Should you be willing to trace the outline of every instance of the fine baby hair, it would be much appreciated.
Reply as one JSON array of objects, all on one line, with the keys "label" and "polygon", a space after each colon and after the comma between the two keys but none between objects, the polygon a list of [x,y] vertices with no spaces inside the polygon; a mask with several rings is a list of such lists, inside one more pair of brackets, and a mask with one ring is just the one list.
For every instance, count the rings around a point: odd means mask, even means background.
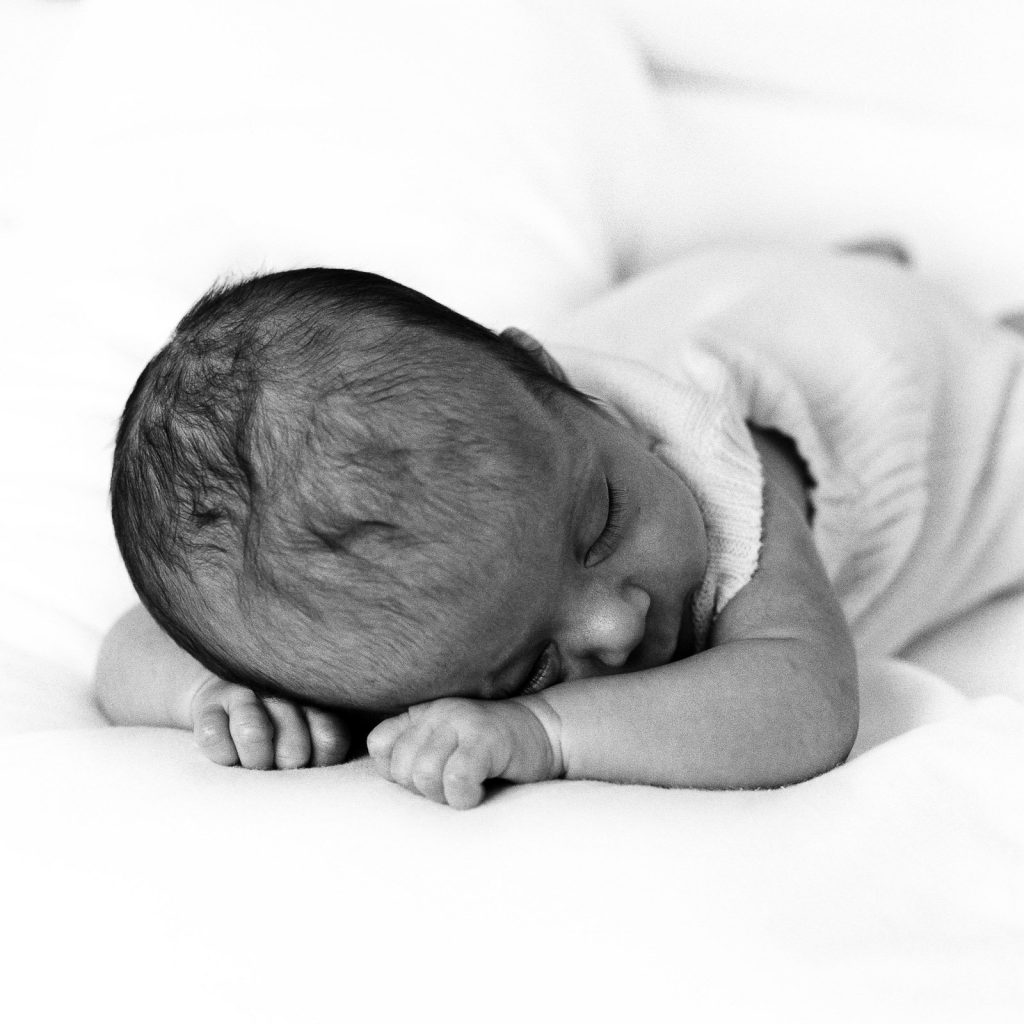
[{"label": "fine baby hair", "polygon": [[511,388],[548,407],[559,396],[580,397],[513,331],[499,335],[421,294],[380,276],[358,271],[314,268],[270,274],[211,289],[181,320],[168,344],[146,366],[129,398],[117,433],[111,487],[114,529],[127,569],[144,605],[172,638],[219,677],[257,690],[332,707],[374,710],[394,707],[412,692],[417,674],[441,664],[447,637],[446,606],[469,587],[480,585],[473,559],[475,540],[507,527],[518,495],[529,492],[532,455],[516,443],[517,423],[507,398]]}]

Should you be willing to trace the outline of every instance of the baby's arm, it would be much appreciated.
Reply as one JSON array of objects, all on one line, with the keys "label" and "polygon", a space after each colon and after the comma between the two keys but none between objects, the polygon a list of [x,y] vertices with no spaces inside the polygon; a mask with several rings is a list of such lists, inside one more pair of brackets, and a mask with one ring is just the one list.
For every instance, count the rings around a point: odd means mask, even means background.
[{"label": "baby's arm", "polygon": [[101,709],[113,724],[169,726],[193,730],[198,744],[208,758],[222,765],[239,765],[249,768],[289,768],[340,763],[348,753],[349,737],[343,721],[334,714],[279,699],[262,697],[250,689],[219,679],[170,639],[141,606],[136,606],[119,619],[103,641],[96,669],[96,696]]},{"label": "baby's arm", "polygon": [[[784,447],[769,435],[754,436],[766,471],[763,546],[758,572],[716,619],[711,648],[694,657],[646,671],[565,682],[533,696],[498,702],[443,701],[410,710],[411,720],[391,719],[369,736],[368,747],[385,774],[424,794],[465,808],[482,799],[482,781],[490,776],[525,781],[558,776],[681,787],[746,788],[779,786],[807,779],[842,762],[851,750],[858,724],[856,661],[847,625],[815,547],[806,518],[806,496],[797,465]],[[424,743],[433,728],[445,742]],[[546,741],[537,738],[537,722]]]},{"label": "baby's arm", "polygon": [[793,784],[828,770],[845,760],[857,735],[858,713],[856,661],[848,627],[816,549],[806,517],[806,497],[798,471],[785,449],[768,435],[754,435],[765,469],[765,506],[761,563],[752,580],[732,599],[715,622],[711,648],[691,658],[645,672],[566,683],[522,701],[538,715],[552,739],[559,741],[565,776],[707,788],[755,788]]}]

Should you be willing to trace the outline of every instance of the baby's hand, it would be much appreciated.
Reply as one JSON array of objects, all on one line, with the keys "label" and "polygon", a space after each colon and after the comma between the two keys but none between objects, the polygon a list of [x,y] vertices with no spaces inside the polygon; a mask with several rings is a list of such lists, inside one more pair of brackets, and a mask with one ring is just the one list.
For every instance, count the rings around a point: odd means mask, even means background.
[{"label": "baby's hand", "polygon": [[367,749],[383,776],[434,801],[460,809],[475,807],[484,797],[483,783],[489,778],[500,778],[515,782],[534,782],[556,777],[562,770],[548,733],[536,715],[524,704],[511,700],[491,701],[457,698],[445,698],[411,707],[408,711],[380,723],[368,736]]},{"label": "baby's hand", "polygon": [[263,697],[246,688],[210,676],[196,691],[190,703],[194,734],[200,749],[214,762],[227,766],[241,765],[247,768],[259,769],[312,767],[336,764],[344,761],[350,746],[349,732],[340,716],[315,708],[305,707],[279,698]]}]

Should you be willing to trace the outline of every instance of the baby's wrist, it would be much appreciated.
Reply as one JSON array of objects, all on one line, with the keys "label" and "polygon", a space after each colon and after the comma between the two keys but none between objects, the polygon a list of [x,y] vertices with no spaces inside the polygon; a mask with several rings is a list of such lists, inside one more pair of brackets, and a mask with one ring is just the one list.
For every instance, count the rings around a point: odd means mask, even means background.
[{"label": "baby's wrist", "polygon": [[564,776],[565,770],[561,738],[561,720],[549,703],[539,694],[511,698],[510,703],[518,704],[528,711],[536,726],[535,734],[543,747],[548,763],[547,778],[560,778]]}]

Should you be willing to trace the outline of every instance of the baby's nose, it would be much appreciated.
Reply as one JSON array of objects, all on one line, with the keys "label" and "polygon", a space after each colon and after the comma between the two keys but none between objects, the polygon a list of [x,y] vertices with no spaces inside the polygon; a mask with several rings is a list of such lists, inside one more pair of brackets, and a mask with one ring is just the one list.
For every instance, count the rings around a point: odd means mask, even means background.
[{"label": "baby's nose", "polygon": [[613,669],[621,668],[644,637],[647,613],[651,602],[647,592],[635,586],[627,586],[617,593],[599,594],[582,609],[577,625],[577,635],[572,645],[578,656]]}]

